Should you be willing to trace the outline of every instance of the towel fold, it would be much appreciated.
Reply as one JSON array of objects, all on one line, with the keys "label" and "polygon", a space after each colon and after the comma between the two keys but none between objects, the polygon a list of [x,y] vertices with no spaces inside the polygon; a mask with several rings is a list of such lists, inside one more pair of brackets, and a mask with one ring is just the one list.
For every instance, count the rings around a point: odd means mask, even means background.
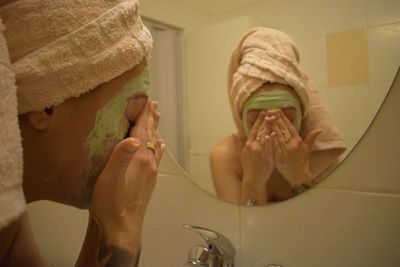
[{"label": "towel fold", "polygon": [[8,44],[12,66],[16,78],[19,113],[43,110],[47,107],[59,104],[71,97],[77,97],[118,76],[135,66],[149,56],[152,46],[152,40],[150,32],[142,23],[138,10],[139,5],[137,0],[95,0],[91,1],[69,0],[58,1],[50,0],[18,0],[0,8],[0,14],[6,27],[5,36]]},{"label": "towel fold", "polygon": [[300,60],[299,52],[293,40],[286,34],[280,31],[268,28],[260,27],[252,29],[245,33],[239,41],[235,48],[231,58],[228,70],[228,92],[234,120],[240,135],[245,138],[245,134],[241,117],[244,103],[250,96],[266,82],[277,83],[288,85],[292,87],[298,96],[302,104],[303,120],[300,135],[303,139],[314,129],[321,128],[323,131],[318,137],[312,148],[312,152],[323,152],[312,158],[312,162],[310,167],[314,177],[320,176],[329,167],[337,162],[340,155],[345,151],[346,147],[330,113],[324,103],[321,99],[312,80],[301,68],[299,64]]},{"label": "towel fold", "polygon": [[6,43],[2,33],[4,29],[0,17],[0,126],[0,207],[0,230],[19,217],[26,208],[25,200],[22,188],[22,152],[20,132],[18,124],[16,90],[14,75],[10,69],[10,63]]}]

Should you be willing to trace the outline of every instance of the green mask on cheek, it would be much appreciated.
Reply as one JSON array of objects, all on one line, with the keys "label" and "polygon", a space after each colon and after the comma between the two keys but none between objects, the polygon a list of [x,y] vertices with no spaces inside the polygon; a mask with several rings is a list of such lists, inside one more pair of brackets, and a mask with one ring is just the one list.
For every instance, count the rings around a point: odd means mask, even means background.
[{"label": "green mask on cheek", "polygon": [[85,141],[84,146],[87,153],[87,168],[90,170],[94,164],[102,168],[104,164],[115,145],[123,139],[129,129],[129,122],[125,116],[125,112],[128,104],[127,99],[135,94],[142,92],[147,92],[149,89],[149,72],[147,66],[138,77],[136,77],[124,85],[118,93],[118,94],[113,97],[97,112],[94,126]]},{"label": "green mask on cheek", "polygon": [[301,105],[298,99],[289,92],[285,90],[272,90],[263,93],[259,95],[254,96],[248,99],[244,104],[242,114],[242,121],[246,136],[248,136],[250,129],[248,124],[248,120],[247,115],[250,110],[264,110],[268,109],[289,108],[294,108],[296,111],[296,117],[294,123],[296,130],[299,131],[300,129],[302,120]]}]

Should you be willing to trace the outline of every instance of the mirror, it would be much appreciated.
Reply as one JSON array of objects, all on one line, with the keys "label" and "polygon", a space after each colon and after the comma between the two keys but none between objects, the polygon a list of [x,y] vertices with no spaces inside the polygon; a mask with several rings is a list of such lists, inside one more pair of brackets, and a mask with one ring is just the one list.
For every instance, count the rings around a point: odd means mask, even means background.
[{"label": "mirror", "polygon": [[[179,147],[173,154],[195,183],[210,193],[215,194],[209,166],[209,156],[212,149],[221,139],[237,131],[231,113],[227,91],[226,76],[229,59],[234,46],[242,34],[249,29],[258,26],[270,27],[284,31],[295,41],[300,52],[301,66],[312,78],[316,84],[320,94],[333,116],[336,124],[347,146],[347,150],[342,159],[348,154],[366,130],[381,104],[394,77],[400,61],[400,4],[393,0],[344,1],[320,0],[281,1],[271,0],[267,1],[243,0],[232,1],[168,0],[150,0],[141,2],[142,16],[177,30],[180,49],[178,80],[181,84],[181,95],[174,98],[183,100],[175,113],[181,133],[178,144],[171,146],[167,139],[167,147]],[[162,111],[163,121],[171,115]],[[161,107],[163,102],[160,97]]]}]

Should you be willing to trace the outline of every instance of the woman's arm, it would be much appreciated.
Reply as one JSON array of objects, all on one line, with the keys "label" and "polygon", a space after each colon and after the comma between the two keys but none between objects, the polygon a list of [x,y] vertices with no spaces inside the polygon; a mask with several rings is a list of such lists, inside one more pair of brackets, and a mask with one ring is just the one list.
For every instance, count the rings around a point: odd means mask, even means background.
[{"label": "woman's arm", "polygon": [[271,176],[274,167],[273,164],[272,145],[270,137],[268,135],[269,130],[266,123],[265,111],[260,113],[249,134],[246,140],[243,140],[237,135],[229,137],[219,143],[213,150],[211,155],[210,162],[213,178],[215,188],[218,196],[225,200],[239,204],[246,205],[266,204],[268,200],[267,183]]},{"label": "woman's arm", "polygon": [[88,232],[76,266],[117,266],[122,267],[127,266],[131,267],[138,265],[141,247],[141,236],[143,223],[146,210],[156,183],[157,169],[164,151],[166,147],[158,137],[157,130],[159,118],[159,113],[155,111],[156,103],[149,102],[141,113],[130,133],[130,137],[122,141],[115,147],[105,168],[100,175],[93,190]]},{"label": "woman's arm", "polygon": [[0,230],[0,249],[4,251],[2,251],[3,256],[0,260],[0,266],[23,266],[42,267],[46,265],[34,240],[33,234],[27,213],[26,212],[21,215],[19,219],[4,229]]}]

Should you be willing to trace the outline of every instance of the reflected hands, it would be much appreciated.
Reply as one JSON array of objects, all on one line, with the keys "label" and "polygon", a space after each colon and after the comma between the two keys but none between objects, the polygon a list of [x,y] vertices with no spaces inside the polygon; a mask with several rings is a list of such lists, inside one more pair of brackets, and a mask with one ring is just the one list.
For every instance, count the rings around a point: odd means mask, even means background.
[{"label": "reflected hands", "polygon": [[306,138],[302,140],[292,123],[287,118],[282,110],[281,109],[268,111],[267,116],[274,119],[270,119],[270,126],[272,130],[271,136],[274,154],[274,163],[276,168],[279,172],[290,184],[292,188],[303,185],[310,185],[312,180],[311,173],[309,169],[309,164],[311,152],[311,149],[317,137],[323,131],[320,129],[316,129],[310,132]]},{"label": "reflected hands", "polygon": [[[241,200],[244,205],[251,197],[255,199],[258,194],[265,196],[265,193],[268,181],[274,168],[273,158],[272,143],[269,134],[271,129],[265,118],[266,114],[265,112],[260,112],[250,132],[246,141],[241,143],[241,150],[240,161],[242,165],[243,175],[243,179],[242,184],[243,184]],[[258,203],[264,201],[259,199]]]}]

